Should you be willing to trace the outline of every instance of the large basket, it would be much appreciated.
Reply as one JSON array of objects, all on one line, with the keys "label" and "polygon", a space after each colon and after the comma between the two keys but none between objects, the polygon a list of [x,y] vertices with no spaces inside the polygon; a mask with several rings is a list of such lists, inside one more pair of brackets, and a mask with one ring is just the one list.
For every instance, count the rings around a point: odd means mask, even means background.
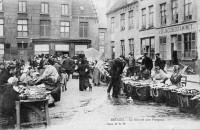
[{"label": "large basket", "polygon": [[164,90],[165,101],[167,106],[178,107],[178,94],[174,91],[168,90]]},{"label": "large basket", "polygon": [[192,97],[193,99],[194,95],[192,95],[180,94],[182,93],[178,94],[178,104],[180,112],[191,113],[195,114],[197,112],[196,105],[197,107],[197,102],[195,100],[191,100]]},{"label": "large basket", "polygon": [[199,120],[200,118],[200,99],[199,99],[197,100],[196,101],[196,108],[195,106],[196,110],[196,115]]},{"label": "large basket", "polygon": [[138,100],[145,101],[151,100],[150,99],[150,86],[146,85],[141,85],[143,86],[135,86],[135,91],[138,98]]},{"label": "large basket", "polygon": [[129,84],[124,84],[124,92],[126,96],[127,97],[129,97],[136,98],[133,96],[135,87]]},{"label": "large basket", "polygon": [[165,103],[165,99],[164,92],[162,88],[151,88],[150,91],[152,98],[153,101],[157,103]]}]

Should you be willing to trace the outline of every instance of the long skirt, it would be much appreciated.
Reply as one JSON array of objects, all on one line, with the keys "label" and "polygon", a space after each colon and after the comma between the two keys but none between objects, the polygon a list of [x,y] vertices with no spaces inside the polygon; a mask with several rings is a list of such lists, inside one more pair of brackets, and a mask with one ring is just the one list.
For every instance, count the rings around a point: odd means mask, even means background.
[{"label": "long skirt", "polygon": [[16,114],[15,105],[15,101],[18,101],[19,99],[19,93],[16,92],[13,88],[13,86],[10,86],[10,85],[6,87],[2,94],[1,96],[0,94],[0,118],[5,118],[8,122],[6,126],[6,127],[10,128],[14,128],[14,126],[16,123]]},{"label": "long skirt", "polygon": [[88,86],[89,88],[89,76],[84,74],[85,75],[80,75],[79,78],[79,90],[82,91],[87,89]]},{"label": "long skirt", "polygon": [[120,93],[120,86],[121,88],[120,78],[113,78],[112,81],[113,88],[113,92],[112,96],[116,98],[117,98]]},{"label": "long skirt", "polygon": [[93,83],[95,84],[99,84],[100,82],[100,73],[98,69],[99,68],[94,68],[93,75]]}]

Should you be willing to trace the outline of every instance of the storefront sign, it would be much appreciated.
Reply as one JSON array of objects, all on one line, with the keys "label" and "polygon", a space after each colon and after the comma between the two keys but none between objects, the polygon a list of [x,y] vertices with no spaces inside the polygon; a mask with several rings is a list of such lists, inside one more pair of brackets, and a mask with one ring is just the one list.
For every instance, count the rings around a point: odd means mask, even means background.
[{"label": "storefront sign", "polygon": [[151,30],[140,31],[142,37],[146,37],[149,36],[147,37],[154,36],[155,36],[156,32],[156,30],[155,29],[151,29]]},{"label": "storefront sign", "polygon": [[55,51],[64,51],[68,52],[69,50],[69,45],[55,45]]},{"label": "storefront sign", "polygon": [[35,45],[35,54],[49,54],[49,44],[42,44],[40,45]]},{"label": "storefront sign", "polygon": [[159,30],[159,34],[173,33],[183,31],[189,31],[194,30],[195,26],[194,28],[194,24],[185,24],[183,25],[173,26],[171,27],[163,28]]}]

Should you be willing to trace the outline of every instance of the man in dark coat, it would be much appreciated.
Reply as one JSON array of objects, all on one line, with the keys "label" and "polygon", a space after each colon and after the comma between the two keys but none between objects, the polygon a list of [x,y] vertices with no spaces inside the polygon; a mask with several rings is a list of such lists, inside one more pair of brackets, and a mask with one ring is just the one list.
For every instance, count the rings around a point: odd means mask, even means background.
[{"label": "man in dark coat", "polygon": [[121,79],[121,75],[125,66],[124,58],[125,57],[121,55],[121,56],[113,61],[113,65],[111,67],[111,71],[110,75],[111,73],[111,78],[110,87],[113,87],[113,92],[112,96],[116,98],[117,98],[120,92]]},{"label": "man in dark coat", "polygon": [[159,66],[161,70],[163,70],[165,73],[164,69],[166,64],[166,61],[160,58],[160,54],[158,52],[157,54],[156,52],[155,57],[156,55],[155,66]]},{"label": "man in dark coat", "polygon": [[62,66],[65,70],[68,75],[69,79],[70,78],[70,74],[72,74],[74,69],[74,63],[73,59],[69,58],[71,57],[66,57],[64,61],[63,62]]},{"label": "man in dark coat", "polygon": [[153,67],[153,63],[152,59],[147,56],[148,54],[149,53],[144,53],[144,57],[142,61],[142,66],[143,64],[146,68],[147,69],[151,72],[151,71]]}]

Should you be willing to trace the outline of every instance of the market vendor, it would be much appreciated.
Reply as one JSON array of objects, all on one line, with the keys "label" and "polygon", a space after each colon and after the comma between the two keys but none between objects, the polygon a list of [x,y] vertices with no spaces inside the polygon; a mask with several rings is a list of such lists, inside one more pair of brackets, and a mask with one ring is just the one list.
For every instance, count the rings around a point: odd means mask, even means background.
[{"label": "market vendor", "polygon": [[149,70],[143,65],[142,64],[140,68],[139,79],[141,79],[145,80],[150,79],[151,75]]},{"label": "market vendor", "polygon": [[55,102],[60,101],[60,97],[61,93],[59,82],[61,81],[59,81],[60,77],[55,67],[49,64],[49,60],[46,59],[43,64],[43,68],[45,69],[42,75],[40,76],[36,82],[36,84],[40,82],[44,83],[46,88],[46,90],[52,91],[51,92],[51,94],[54,99]]},{"label": "market vendor", "polygon": [[178,88],[181,87],[181,80],[182,76],[180,72],[180,67],[178,65],[174,65],[173,68],[173,73],[170,78],[171,84],[177,86]]},{"label": "market vendor", "polygon": [[168,78],[166,74],[163,70],[161,70],[159,66],[155,66],[155,71],[156,72],[152,73],[151,79],[155,82],[165,83],[165,82]]},{"label": "market vendor", "polygon": [[[8,122],[6,126],[6,128],[14,128],[14,126],[16,123],[15,106],[15,101],[19,100],[19,95],[21,91],[16,85],[17,85],[18,80],[14,75],[13,77],[11,76],[15,74],[16,70],[15,66],[11,66],[7,68],[7,72],[3,74],[5,75],[1,78],[3,84],[1,84],[1,87],[3,87],[3,91],[0,94],[0,118],[5,118]],[[7,78],[7,82],[6,80]]]}]

